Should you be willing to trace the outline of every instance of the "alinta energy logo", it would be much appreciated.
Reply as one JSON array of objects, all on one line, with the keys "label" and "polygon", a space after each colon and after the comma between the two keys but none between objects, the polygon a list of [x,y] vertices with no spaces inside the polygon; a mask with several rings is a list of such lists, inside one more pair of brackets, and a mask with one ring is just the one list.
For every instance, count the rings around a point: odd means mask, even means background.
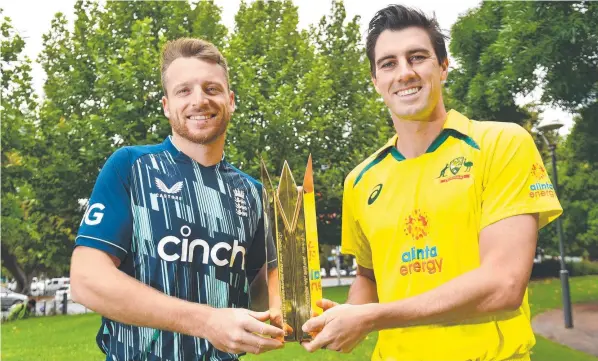
[{"label": "alinta energy logo", "polygon": [[470,160],[468,160],[462,156],[454,159],[447,163],[441,171],[437,179],[439,179],[440,183],[445,183],[453,180],[466,179],[471,177],[470,171],[474,163]]},{"label": "alinta energy logo", "polygon": [[[434,245],[427,245],[422,248],[412,247],[408,250],[402,253],[401,258],[402,264],[400,268],[400,275],[405,276],[415,273],[421,273],[434,274],[442,271],[443,258],[439,256],[438,247]],[[416,209],[405,218],[405,226],[404,230],[406,235],[411,237],[413,241],[421,241],[426,239],[429,234],[429,220],[426,213],[418,209]]]},{"label": "alinta energy logo", "polygon": [[530,198],[549,197],[553,198],[557,196],[556,195],[554,188],[549,179],[546,170],[542,164],[536,163],[532,165],[530,172],[533,183],[529,186],[530,192],[529,194]]}]

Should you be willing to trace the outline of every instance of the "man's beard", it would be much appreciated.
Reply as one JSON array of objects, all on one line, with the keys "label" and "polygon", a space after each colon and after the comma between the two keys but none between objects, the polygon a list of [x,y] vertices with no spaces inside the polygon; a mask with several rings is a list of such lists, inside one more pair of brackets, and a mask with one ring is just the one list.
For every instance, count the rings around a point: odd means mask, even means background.
[{"label": "man's beard", "polygon": [[[217,126],[214,128],[207,129],[200,134],[193,134],[189,129],[187,122],[190,121],[187,117],[173,119],[169,119],[173,131],[182,137],[194,143],[204,145],[212,143],[225,133],[231,116],[230,112],[226,105],[219,107],[214,104],[210,104],[210,112],[215,112],[216,116],[212,119],[208,119],[208,122],[218,122]],[[213,111],[217,109],[219,110],[217,112]],[[201,112],[204,112],[202,108]]]}]

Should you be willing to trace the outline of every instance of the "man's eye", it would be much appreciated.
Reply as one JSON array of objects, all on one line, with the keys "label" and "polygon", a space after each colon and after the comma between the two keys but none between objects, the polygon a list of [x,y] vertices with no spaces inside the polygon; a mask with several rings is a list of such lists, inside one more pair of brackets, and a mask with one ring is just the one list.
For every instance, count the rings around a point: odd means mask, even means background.
[{"label": "man's eye", "polygon": [[390,62],[386,62],[381,65],[381,68],[388,68],[394,66],[395,62],[393,61],[388,61]]},{"label": "man's eye", "polygon": [[426,57],[422,55],[415,55],[411,57],[410,58],[411,62],[420,62],[426,59]]},{"label": "man's eye", "polygon": [[176,93],[178,95],[180,95],[188,93],[189,89],[187,88],[181,88],[183,89],[179,89]]}]

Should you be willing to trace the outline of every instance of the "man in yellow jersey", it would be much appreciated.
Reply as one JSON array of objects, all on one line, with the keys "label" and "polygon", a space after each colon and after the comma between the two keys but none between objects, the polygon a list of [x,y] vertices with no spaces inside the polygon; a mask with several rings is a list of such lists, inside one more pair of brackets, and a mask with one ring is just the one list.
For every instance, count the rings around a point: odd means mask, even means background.
[{"label": "man in yellow jersey", "polygon": [[305,331],[320,331],[314,340],[303,346],[309,351],[325,348],[349,353],[371,331],[381,331],[371,360],[400,361],[530,360],[530,351],[535,342],[530,322],[527,287],[533,263],[538,231],[561,214],[562,210],[533,140],[528,132],[516,124],[471,120],[453,110],[446,112],[440,87],[447,77],[448,62],[444,39],[435,20],[414,9],[394,5],[379,11],[370,22],[366,46],[374,85],[390,110],[396,133],[386,144],[355,168],[346,178],[342,214],[342,251],[355,256],[358,264],[357,276],[350,290],[347,303],[340,306],[324,299],[322,305],[327,311],[304,324]]}]

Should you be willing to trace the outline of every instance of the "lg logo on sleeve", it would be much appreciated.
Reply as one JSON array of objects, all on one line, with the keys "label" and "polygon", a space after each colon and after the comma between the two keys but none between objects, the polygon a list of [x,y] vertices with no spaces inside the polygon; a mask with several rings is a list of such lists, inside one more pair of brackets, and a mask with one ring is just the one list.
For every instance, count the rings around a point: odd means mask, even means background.
[{"label": "lg logo on sleeve", "polygon": [[99,203],[95,203],[88,208],[83,218],[82,225],[84,221],[84,223],[91,226],[99,224],[102,220],[104,213],[100,212],[98,211],[103,211],[105,208],[104,204]]}]

